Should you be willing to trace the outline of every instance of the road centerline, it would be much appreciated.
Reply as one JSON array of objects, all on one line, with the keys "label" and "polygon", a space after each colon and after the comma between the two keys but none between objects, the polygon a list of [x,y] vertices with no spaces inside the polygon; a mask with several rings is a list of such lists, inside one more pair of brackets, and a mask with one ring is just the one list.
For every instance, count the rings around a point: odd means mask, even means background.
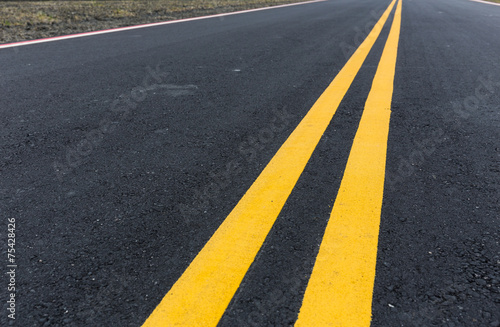
[{"label": "road centerline", "polygon": [[329,124],[342,100],[378,37],[396,1],[393,0],[366,38],[278,151],[235,207],[145,322],[143,326],[216,326],[256,256],[318,143]]},{"label": "road centerline", "polygon": [[390,32],[383,51],[351,150],[338,194],[336,198],[304,297],[303,303],[295,326],[369,326],[371,321],[371,308],[376,262],[379,229],[383,195],[387,146],[395,70],[400,31],[402,0],[399,0]]}]

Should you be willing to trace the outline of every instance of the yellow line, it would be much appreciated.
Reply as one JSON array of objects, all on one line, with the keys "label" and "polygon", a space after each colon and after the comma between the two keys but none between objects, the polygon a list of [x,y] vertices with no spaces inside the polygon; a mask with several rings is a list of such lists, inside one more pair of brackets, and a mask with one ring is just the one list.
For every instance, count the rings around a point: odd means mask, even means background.
[{"label": "yellow line", "polygon": [[402,0],[399,0],[392,25],[365,107],[352,147],[344,175],[306,291],[298,319],[295,326],[340,326],[357,327],[370,325],[372,296],[375,273],[379,228],[383,194],[387,145],[395,69],[400,28]]},{"label": "yellow line", "polygon": [[367,37],[275,155],[243,197],[186,270],[146,321],[143,326],[216,326],[258,252],[320,139],[330,122],[337,108],[381,31],[395,2],[393,0],[376,25]]}]

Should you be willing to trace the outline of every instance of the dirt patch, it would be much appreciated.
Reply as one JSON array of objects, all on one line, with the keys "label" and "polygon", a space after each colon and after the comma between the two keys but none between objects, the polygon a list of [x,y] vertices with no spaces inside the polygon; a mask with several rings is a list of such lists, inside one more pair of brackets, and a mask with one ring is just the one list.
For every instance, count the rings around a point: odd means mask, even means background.
[{"label": "dirt patch", "polygon": [[0,2],[0,43],[28,40],[91,31],[126,26],[213,14],[298,2],[295,0],[145,0],[91,1],[86,0],[82,1],[14,1]]}]

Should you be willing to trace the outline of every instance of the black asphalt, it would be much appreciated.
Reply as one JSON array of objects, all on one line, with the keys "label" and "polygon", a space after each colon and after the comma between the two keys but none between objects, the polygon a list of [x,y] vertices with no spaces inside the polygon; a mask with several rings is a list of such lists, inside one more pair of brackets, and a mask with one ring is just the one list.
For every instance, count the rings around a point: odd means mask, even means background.
[{"label": "black asphalt", "polygon": [[[349,52],[356,47],[389,4],[388,0],[334,0],[316,3],[5,49],[0,49],[0,238],[2,262],[0,326],[140,326],[169,290],[348,59]],[[374,293],[372,326],[500,326],[500,37],[500,7],[463,0],[404,0],[388,147],[387,168]],[[290,326],[296,320],[301,301],[340,182],[368,92],[392,21],[392,15],[329,126],[256,259],[221,320],[219,326]],[[8,319],[7,239],[9,218],[16,218],[16,320]]]}]

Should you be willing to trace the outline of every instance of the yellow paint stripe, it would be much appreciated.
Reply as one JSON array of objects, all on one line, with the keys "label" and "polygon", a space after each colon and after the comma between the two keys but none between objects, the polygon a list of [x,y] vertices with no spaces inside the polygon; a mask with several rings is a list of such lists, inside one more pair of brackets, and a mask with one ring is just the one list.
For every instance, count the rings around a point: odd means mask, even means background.
[{"label": "yellow paint stripe", "polygon": [[392,25],[365,107],[352,147],[344,175],[306,291],[298,319],[295,326],[341,326],[370,326],[372,297],[375,273],[379,228],[383,194],[387,145],[395,69],[400,29],[402,0],[399,0]]},{"label": "yellow paint stripe", "polygon": [[282,146],[236,206],[146,321],[143,326],[216,326],[258,252],[320,139],[330,122],[335,112],[383,27],[395,2],[393,0],[374,28]]}]

